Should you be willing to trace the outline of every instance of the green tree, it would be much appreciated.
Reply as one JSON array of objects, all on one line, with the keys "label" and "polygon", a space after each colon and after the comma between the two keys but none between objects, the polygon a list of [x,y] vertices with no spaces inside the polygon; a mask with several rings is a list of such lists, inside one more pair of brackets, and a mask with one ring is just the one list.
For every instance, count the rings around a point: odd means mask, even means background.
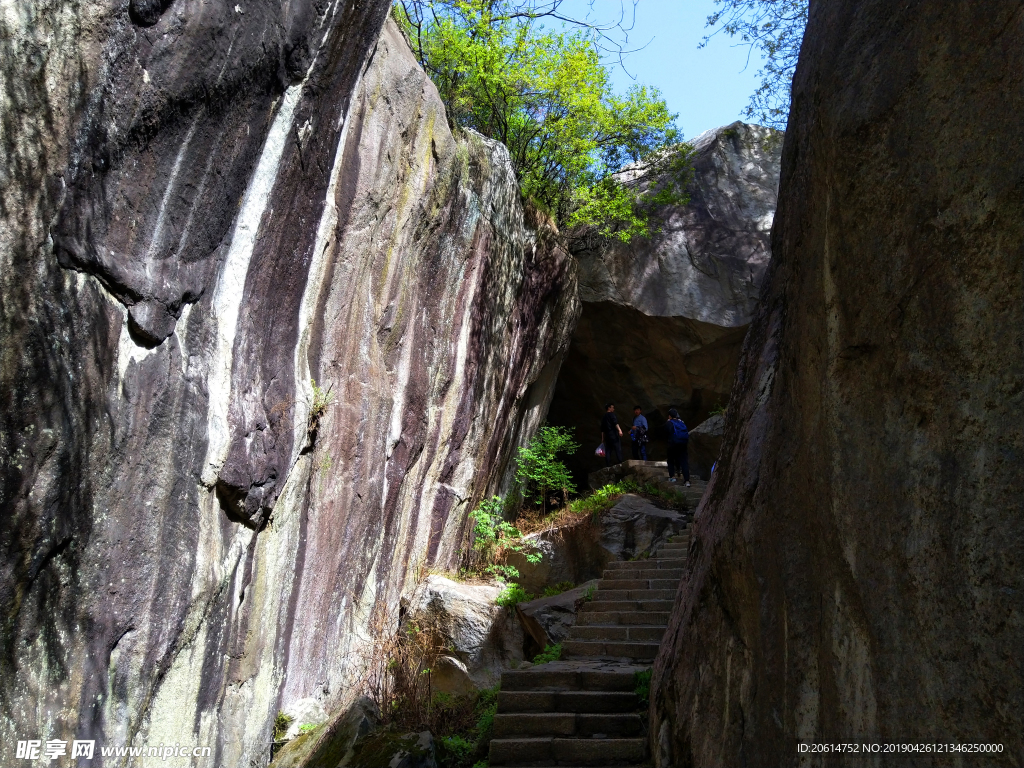
[{"label": "green tree", "polygon": [[744,112],[744,116],[780,130],[786,130],[790,106],[792,82],[807,21],[808,0],[714,0],[719,7],[707,20],[708,27],[717,27],[716,31],[704,39],[702,47],[719,31],[731,37],[737,37],[764,56],[764,63],[758,75],[762,80]]},{"label": "green tree", "polygon": [[624,241],[651,233],[648,211],[651,206],[686,202],[685,187],[689,177],[689,147],[681,143],[674,119],[657,89],[639,85],[620,95],[612,91],[608,69],[601,60],[601,29],[571,24],[558,30],[547,29],[542,21],[570,21],[556,12],[561,3],[536,0],[399,0],[395,10],[421,64],[437,86],[453,127],[469,128],[507,145],[524,196],[553,216],[560,226],[570,229],[591,229]]},{"label": "green tree", "polygon": [[542,513],[546,513],[547,493],[552,490],[561,490],[564,504],[568,494],[576,490],[568,469],[559,458],[559,454],[572,454],[579,448],[579,444],[574,440],[571,429],[555,426],[542,425],[526,447],[519,448],[516,460],[517,465],[516,478],[524,487],[524,496],[531,496],[542,505]]}]

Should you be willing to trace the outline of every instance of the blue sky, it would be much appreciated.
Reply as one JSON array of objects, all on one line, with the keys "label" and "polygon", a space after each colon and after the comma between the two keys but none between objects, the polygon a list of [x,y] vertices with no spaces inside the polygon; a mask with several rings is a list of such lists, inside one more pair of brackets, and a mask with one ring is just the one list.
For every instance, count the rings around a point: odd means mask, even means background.
[{"label": "blue sky", "polygon": [[[748,47],[736,45],[736,40],[720,34],[712,38],[707,47],[698,50],[699,44],[708,31],[705,26],[706,19],[716,8],[714,0],[638,0],[634,27],[629,33],[629,49],[651,42],[643,49],[626,57],[626,65],[636,82],[659,87],[672,111],[678,113],[678,124],[686,138],[692,138],[707,129],[727,124],[742,118],[742,113],[758,83],[756,73],[760,67],[760,59],[755,52],[747,65]],[[620,5],[614,0],[595,0],[594,7],[599,17],[608,18]],[[616,90],[625,90],[634,81],[617,65],[612,72]],[[565,9],[584,17],[589,8],[586,0],[570,0]]]}]

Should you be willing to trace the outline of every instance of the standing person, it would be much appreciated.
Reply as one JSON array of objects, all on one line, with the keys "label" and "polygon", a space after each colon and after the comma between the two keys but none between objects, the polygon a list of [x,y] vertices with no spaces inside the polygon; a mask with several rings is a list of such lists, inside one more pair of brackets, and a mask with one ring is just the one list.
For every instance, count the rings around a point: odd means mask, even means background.
[{"label": "standing person", "polygon": [[[622,453],[620,440],[622,433],[614,412],[615,408],[614,404],[608,403],[606,407],[606,412],[602,418],[601,423],[602,440],[605,447],[605,456],[606,466],[616,463],[622,463]],[[616,461],[612,461],[612,453],[615,453]]]},{"label": "standing person", "polygon": [[675,475],[681,471],[686,486],[690,487],[690,476],[688,462],[688,431],[686,425],[681,419],[677,410],[673,408],[669,410],[669,419],[666,423],[666,429],[668,436],[668,469],[670,482],[676,482]]},{"label": "standing person", "polygon": [[632,443],[631,446],[633,459],[647,461],[647,456],[646,448],[648,441],[648,430],[649,426],[646,419],[643,415],[641,406],[635,404],[633,425],[630,431]]}]

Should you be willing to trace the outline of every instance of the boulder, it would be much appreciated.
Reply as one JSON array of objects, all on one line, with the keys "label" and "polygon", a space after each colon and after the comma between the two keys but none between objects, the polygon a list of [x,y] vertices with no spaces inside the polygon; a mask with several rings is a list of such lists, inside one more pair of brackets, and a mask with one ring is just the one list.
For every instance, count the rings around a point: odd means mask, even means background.
[{"label": "boulder", "polygon": [[580,523],[528,535],[525,539],[534,544],[541,557],[539,562],[530,564],[522,554],[511,553],[507,561],[519,570],[518,582],[530,593],[541,594],[544,588],[563,582],[578,584],[601,577],[609,561],[628,560],[661,544],[671,535],[685,526],[685,516],[673,510],[662,509],[648,499],[632,494],[624,494],[611,509],[598,516],[590,516]]},{"label": "boulder", "polygon": [[524,659],[523,647],[524,641],[523,629],[513,612],[494,603],[503,588],[499,585],[459,583],[438,575],[430,575],[414,591],[405,604],[405,625],[415,624],[419,629],[439,633],[447,652],[432,669],[431,685],[437,690],[454,694],[463,694],[492,687],[499,682],[502,670],[511,668]]},{"label": "boulder", "polygon": [[691,472],[697,475],[706,481],[710,478],[712,467],[719,457],[724,431],[725,418],[724,414],[716,414],[711,416],[697,427],[689,431],[689,459]]},{"label": "boulder", "polygon": [[358,740],[370,734],[377,725],[377,713],[371,701],[365,697],[358,697],[353,703],[337,712],[325,725],[311,732],[297,735],[281,747],[271,763],[272,768],[332,768],[349,764],[354,755],[354,747]]},{"label": "boulder", "polygon": [[283,712],[293,720],[285,734],[284,739],[292,739],[299,735],[301,729],[305,726],[318,726],[328,720],[328,715],[321,703],[317,700],[312,698],[302,698],[284,707]]},{"label": "boulder", "polygon": [[516,610],[525,631],[532,641],[535,652],[542,650],[547,646],[560,643],[568,636],[570,628],[575,624],[576,613],[592,591],[596,589],[599,579],[593,579],[575,588],[550,597],[544,597],[518,604]]},{"label": "boulder", "polygon": [[[777,200],[782,134],[769,128],[739,122],[706,132],[694,140],[693,173],[687,205],[662,207],[653,213],[657,233],[625,243],[612,239],[584,239],[573,247],[579,261],[582,313],[560,373],[548,418],[551,423],[575,428],[585,447],[571,462],[578,483],[604,462],[592,454],[599,441],[598,424],[608,402],[615,402],[623,432],[632,421],[632,406],[640,403],[651,427],[647,458],[665,460],[667,453],[662,427],[671,406],[677,408],[690,428],[698,426],[716,406],[727,403],[746,331],[753,316],[771,251],[769,240]],[[622,441],[623,459],[632,456],[628,436]]]},{"label": "boulder", "polygon": [[[1024,56],[1021,3],[896,3],[886,0],[852,2],[812,2],[793,87],[770,269],[729,404],[720,462],[696,515],[690,559],[652,675],[650,721],[658,766],[765,766],[852,765],[860,760],[802,753],[797,744],[977,745],[993,751],[978,759],[987,766],[1024,764],[1024,189]],[[961,753],[880,755],[863,760],[881,765],[949,766],[969,763]]]},{"label": "boulder", "polygon": [[[350,755],[339,764],[337,768],[437,768],[433,736],[428,730],[417,733],[400,733],[390,729],[384,729],[365,737],[355,744]],[[310,763],[309,768],[319,768]]]}]

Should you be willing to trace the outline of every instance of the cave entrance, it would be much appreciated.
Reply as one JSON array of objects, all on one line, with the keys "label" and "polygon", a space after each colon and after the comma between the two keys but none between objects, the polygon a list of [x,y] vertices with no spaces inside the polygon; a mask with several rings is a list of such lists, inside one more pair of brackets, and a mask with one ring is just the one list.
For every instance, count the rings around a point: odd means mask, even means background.
[{"label": "cave entrance", "polygon": [[[681,317],[652,317],[630,307],[608,302],[584,302],[582,313],[558,377],[547,417],[550,424],[573,428],[582,448],[567,461],[579,489],[587,488],[587,475],[604,466],[604,459],[593,454],[600,441],[600,423],[607,402],[613,402],[624,434],[622,445],[625,459],[632,458],[628,433],[633,417],[633,405],[640,404],[650,426],[649,461],[665,461],[668,450],[663,428],[670,408],[676,408],[690,430],[702,424],[711,413],[726,406],[748,325],[730,329]],[[710,472],[710,466],[699,450],[691,450],[691,472],[706,477]]]}]

